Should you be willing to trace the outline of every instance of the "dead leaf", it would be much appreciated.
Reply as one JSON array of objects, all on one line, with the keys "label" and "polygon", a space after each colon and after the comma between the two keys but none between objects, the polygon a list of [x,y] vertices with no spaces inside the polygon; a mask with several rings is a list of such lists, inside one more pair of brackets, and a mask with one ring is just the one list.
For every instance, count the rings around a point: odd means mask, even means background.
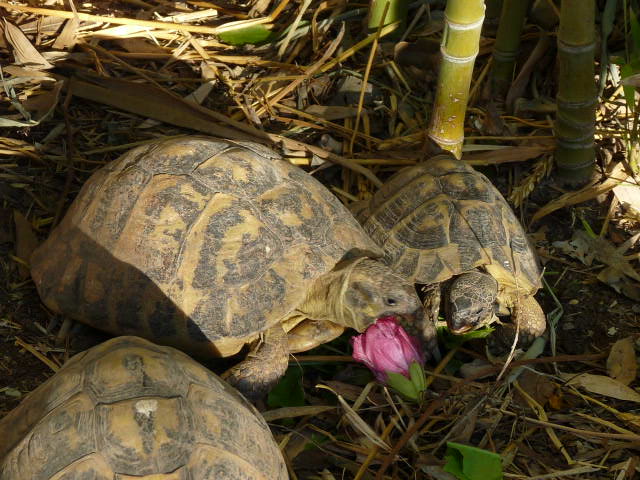
[{"label": "dead leaf", "polygon": [[48,62],[35,48],[21,30],[21,29],[4,19],[4,29],[5,37],[13,49],[16,64],[36,70],[47,69],[53,68],[53,65]]},{"label": "dead leaf", "polygon": [[134,38],[122,38],[113,40],[115,44],[121,46],[126,52],[138,53],[163,54],[168,52],[166,50],[147,39],[136,37]]},{"label": "dead leaf", "polygon": [[[30,257],[32,253],[38,245],[38,240],[32,229],[30,222],[18,211],[14,209],[14,217],[16,241],[16,256],[28,264]],[[24,264],[18,264],[19,272],[21,279],[27,279],[29,276],[29,270]]]},{"label": "dead leaf", "polygon": [[597,276],[598,280],[608,285],[616,291],[636,301],[640,301],[640,285],[633,282],[619,270],[612,267],[605,267]]},{"label": "dead leaf", "polygon": [[357,108],[348,106],[333,106],[311,105],[304,110],[304,111],[309,114],[331,121],[336,120],[353,117],[357,116]]},{"label": "dead leaf", "polygon": [[[533,371],[526,370],[521,376],[518,382],[521,388],[543,408],[555,393],[557,389],[557,385],[546,376],[545,376]],[[520,404],[524,406],[528,406],[527,402],[517,390],[514,398]]]},{"label": "dead leaf", "polygon": [[338,164],[362,174],[378,187],[382,186],[381,180],[368,168],[355,162],[351,159],[334,154],[314,145],[310,145],[298,140],[266,132],[232,119],[219,112],[194,104],[176,96],[172,92],[147,84],[142,84],[114,78],[99,76],[84,72],[72,78],[69,87],[74,95],[140,115],[175,125],[181,126],[219,137],[237,140],[245,140],[278,145],[292,149],[304,150],[309,154],[313,154],[325,160]]},{"label": "dead leaf", "polygon": [[635,380],[637,373],[637,363],[634,346],[634,341],[632,337],[628,337],[617,341],[612,347],[607,362],[607,372],[610,377],[625,385],[628,385]]},{"label": "dead leaf", "polygon": [[57,81],[54,85],[52,89],[42,89],[40,94],[31,96],[22,103],[23,107],[30,112],[33,122],[39,123],[50,115],[59,101],[60,95],[64,82],[62,81]]},{"label": "dead leaf", "polygon": [[555,143],[550,142],[534,145],[508,147],[499,149],[476,153],[465,153],[464,158],[465,162],[475,166],[492,165],[496,165],[506,163],[521,162],[535,158],[545,153],[551,152],[555,147]]},{"label": "dead leaf", "polygon": [[632,279],[640,283],[640,274],[633,268],[624,254],[640,238],[640,234],[636,234],[619,246],[615,246],[605,238],[597,237],[593,238],[583,230],[576,230],[570,241],[553,242],[553,246],[568,255],[579,260],[589,267],[595,259],[608,266],[597,275],[599,280],[632,299],[640,301],[640,285],[631,281]]},{"label": "dead leaf", "polygon": [[637,215],[640,213],[640,187],[632,177],[629,177],[626,182],[624,182],[616,186],[613,190],[615,196],[623,207],[630,210]]},{"label": "dead leaf", "polygon": [[632,413],[621,412],[617,412],[616,415],[617,417],[626,422],[633,425],[637,428],[640,428],[640,415]]},{"label": "dead leaf", "polygon": [[573,374],[562,374],[562,378],[567,379],[567,384],[581,387],[590,392],[621,400],[640,403],[640,393],[622,383],[607,376],[590,374],[585,373],[576,376]]},{"label": "dead leaf", "polygon": [[624,170],[624,165],[622,161],[616,164],[606,180],[599,184],[591,184],[577,191],[564,194],[550,202],[538,210],[533,216],[530,224],[532,224],[549,214],[561,208],[588,201],[600,195],[609,191],[621,183],[625,181],[628,177]]},{"label": "dead leaf", "polygon": [[626,77],[621,80],[621,85],[627,86],[640,87],[640,74],[635,74],[630,76]]},{"label": "dead leaf", "polygon": [[67,20],[64,27],[62,31],[56,38],[52,47],[57,50],[63,50],[67,48],[72,47],[77,43],[77,35],[76,35],[79,24],[79,20],[77,18],[73,18]]}]

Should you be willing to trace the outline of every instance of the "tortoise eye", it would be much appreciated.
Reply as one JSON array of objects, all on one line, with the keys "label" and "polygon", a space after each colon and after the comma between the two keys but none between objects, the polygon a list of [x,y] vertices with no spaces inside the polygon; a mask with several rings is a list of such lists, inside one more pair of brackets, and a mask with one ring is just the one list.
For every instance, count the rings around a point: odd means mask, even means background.
[{"label": "tortoise eye", "polygon": [[390,306],[394,306],[397,305],[397,301],[393,298],[386,298],[385,301],[386,305]]}]

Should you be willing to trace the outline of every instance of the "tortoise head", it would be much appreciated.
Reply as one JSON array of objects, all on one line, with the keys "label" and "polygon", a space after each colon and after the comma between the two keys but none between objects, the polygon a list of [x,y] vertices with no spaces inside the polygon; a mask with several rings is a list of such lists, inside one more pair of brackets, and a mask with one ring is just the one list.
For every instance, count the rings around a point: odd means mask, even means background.
[{"label": "tortoise head", "polygon": [[416,293],[414,285],[377,260],[362,258],[351,262],[346,266],[341,291],[341,300],[338,304],[346,326],[351,327],[361,332],[381,317],[393,316],[398,318],[403,325],[412,325],[416,326],[424,319],[424,311],[421,303]]},{"label": "tortoise head", "polygon": [[495,304],[498,291],[498,283],[492,276],[476,271],[460,274],[449,285],[445,303],[445,314],[448,327],[453,334],[461,334],[487,325],[495,319]]}]

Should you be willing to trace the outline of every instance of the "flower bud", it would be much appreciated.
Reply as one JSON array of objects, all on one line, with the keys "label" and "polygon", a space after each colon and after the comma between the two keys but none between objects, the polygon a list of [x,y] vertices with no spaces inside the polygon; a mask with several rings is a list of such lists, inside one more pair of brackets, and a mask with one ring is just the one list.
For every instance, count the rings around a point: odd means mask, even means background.
[{"label": "flower bud", "polygon": [[400,374],[410,379],[410,366],[414,361],[420,366],[424,365],[424,353],[420,343],[416,338],[409,335],[396,321],[393,317],[385,317],[379,319],[362,334],[351,338],[354,359],[367,365],[379,381],[387,384],[389,372]]}]

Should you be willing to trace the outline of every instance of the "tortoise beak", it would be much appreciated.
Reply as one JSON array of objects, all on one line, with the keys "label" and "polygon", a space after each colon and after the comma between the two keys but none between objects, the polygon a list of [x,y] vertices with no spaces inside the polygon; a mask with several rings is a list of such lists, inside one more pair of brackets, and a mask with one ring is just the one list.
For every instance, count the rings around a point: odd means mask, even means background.
[{"label": "tortoise beak", "polygon": [[460,335],[468,332],[473,330],[474,326],[468,323],[464,323],[464,321],[456,322],[455,320],[447,318],[447,326],[451,333],[455,335]]}]

